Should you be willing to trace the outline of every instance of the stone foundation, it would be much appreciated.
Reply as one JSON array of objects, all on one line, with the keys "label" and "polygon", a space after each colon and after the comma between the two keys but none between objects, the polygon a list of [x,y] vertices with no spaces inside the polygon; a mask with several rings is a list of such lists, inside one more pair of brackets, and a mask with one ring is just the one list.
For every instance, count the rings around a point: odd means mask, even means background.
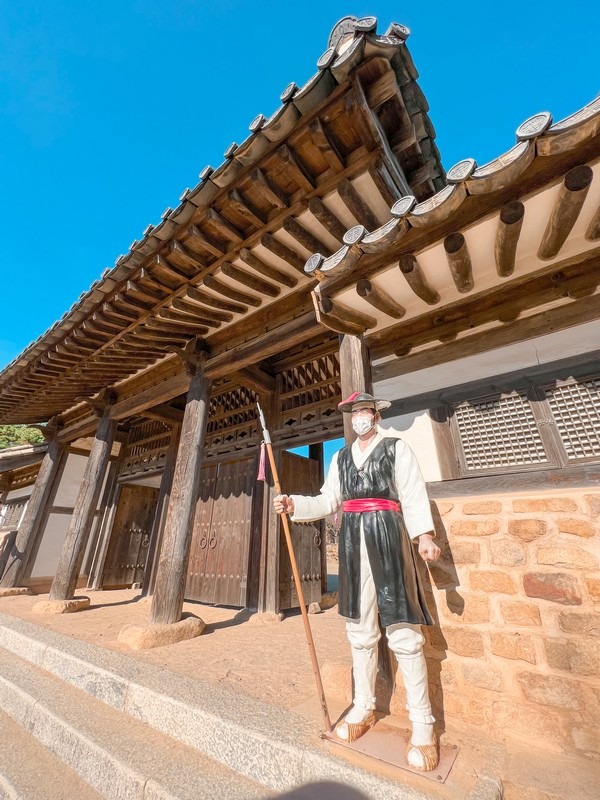
[{"label": "stone foundation", "polygon": [[[512,737],[542,748],[575,752],[595,759],[600,756],[600,493],[586,489],[528,495],[504,494],[477,500],[462,498],[437,501],[437,528],[443,558],[431,567],[432,607],[436,610],[437,626],[428,630],[426,646],[434,711],[439,718],[479,729],[500,740]],[[392,700],[392,710],[404,710],[403,690],[400,686]]]}]

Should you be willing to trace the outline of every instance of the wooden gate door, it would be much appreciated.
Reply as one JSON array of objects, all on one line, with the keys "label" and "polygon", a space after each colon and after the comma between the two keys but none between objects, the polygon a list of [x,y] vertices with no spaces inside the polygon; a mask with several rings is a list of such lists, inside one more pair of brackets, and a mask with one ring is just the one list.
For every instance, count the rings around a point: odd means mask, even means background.
[{"label": "wooden gate door", "polygon": [[223,463],[206,466],[201,473],[201,493],[196,512],[185,597],[201,602],[246,607],[250,544],[253,520],[253,491],[256,484],[256,457],[240,461]]},{"label": "wooden gate door", "polygon": [[159,491],[157,488],[129,484],[125,484],[121,488],[103,571],[102,588],[130,587],[134,583],[142,583],[147,559],[149,542],[155,515]]},{"label": "wooden gate door", "polygon": [[[290,521],[291,534],[305,601],[308,604],[321,601],[321,548],[324,547],[323,539],[324,521],[318,521],[307,523],[294,523]],[[318,494],[321,487],[320,466],[317,461],[284,451],[281,455],[281,484],[286,494],[300,494],[313,495]],[[279,608],[283,610],[298,607],[299,603],[283,530],[280,523],[279,593],[280,597]]]}]

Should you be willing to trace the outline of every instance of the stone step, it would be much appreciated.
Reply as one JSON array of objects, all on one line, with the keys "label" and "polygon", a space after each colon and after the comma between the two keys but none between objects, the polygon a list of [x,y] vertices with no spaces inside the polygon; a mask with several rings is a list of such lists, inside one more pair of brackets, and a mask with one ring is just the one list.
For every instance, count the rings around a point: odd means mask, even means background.
[{"label": "stone step", "polygon": [[[0,706],[7,715],[35,740],[39,749],[46,748],[56,762],[51,778],[53,782],[60,781],[64,765],[95,791],[92,796],[115,800],[213,800],[218,797],[239,800],[266,797],[267,790],[215,761],[113,708],[8,651],[0,648]],[[26,752],[30,770],[34,770],[34,753]],[[9,785],[14,783],[14,768],[11,775],[4,775]],[[56,797],[80,797],[75,793]],[[18,795],[27,800],[34,800],[26,794]],[[46,780],[40,770],[38,781]]]},{"label": "stone step", "polygon": [[73,800],[101,800],[101,795],[93,789],[22,727],[4,712],[0,710],[0,729],[1,733],[0,752],[0,800]]},{"label": "stone step", "polygon": [[[109,708],[127,715],[128,725],[141,724],[173,739],[175,743],[187,746],[267,789],[282,792],[324,781],[333,781],[358,791],[371,800],[465,800],[472,793],[462,785],[440,784],[406,772],[391,778],[389,770],[379,769],[371,762],[348,761],[337,748],[321,741],[319,723],[286,709],[269,705],[250,697],[145,663],[138,659],[57,633],[24,620],[0,613],[0,647],[55,676],[66,684],[83,691]],[[497,780],[481,773],[473,797],[479,800],[498,800]]]}]

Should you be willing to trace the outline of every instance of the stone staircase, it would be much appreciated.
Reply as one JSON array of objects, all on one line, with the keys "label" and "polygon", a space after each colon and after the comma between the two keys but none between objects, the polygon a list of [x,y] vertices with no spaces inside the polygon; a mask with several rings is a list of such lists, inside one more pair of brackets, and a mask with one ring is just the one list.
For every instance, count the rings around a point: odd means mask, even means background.
[{"label": "stone staircase", "polygon": [[[43,800],[103,798],[118,800],[187,800],[283,797],[328,797],[322,793],[306,794],[307,787],[327,780],[358,791],[347,796],[391,800],[456,799],[459,787],[441,786],[409,774],[400,782],[337,757],[319,738],[318,724],[298,714],[149,665],[119,653],[91,645],[0,613],[0,800]],[[497,784],[480,782],[470,796],[479,800],[497,800]],[[300,796],[293,790],[305,786]]]}]

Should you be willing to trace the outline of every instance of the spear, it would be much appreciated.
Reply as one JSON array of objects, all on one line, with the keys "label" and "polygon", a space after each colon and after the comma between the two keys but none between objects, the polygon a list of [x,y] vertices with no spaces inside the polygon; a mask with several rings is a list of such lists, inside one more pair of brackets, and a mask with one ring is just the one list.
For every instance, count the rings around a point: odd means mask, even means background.
[{"label": "spear", "polygon": [[[313,671],[317,687],[317,692],[319,699],[325,727],[328,734],[332,733],[332,726],[330,720],[314,643],[303,593],[301,581],[294,552],[290,529],[289,521],[285,512],[281,512],[280,516],[283,527],[303,621]],[[259,403],[257,403],[258,412],[263,434],[263,440],[267,451],[275,489],[278,495],[282,493],[274,457],[271,439],[266,424],[264,415]]]}]

